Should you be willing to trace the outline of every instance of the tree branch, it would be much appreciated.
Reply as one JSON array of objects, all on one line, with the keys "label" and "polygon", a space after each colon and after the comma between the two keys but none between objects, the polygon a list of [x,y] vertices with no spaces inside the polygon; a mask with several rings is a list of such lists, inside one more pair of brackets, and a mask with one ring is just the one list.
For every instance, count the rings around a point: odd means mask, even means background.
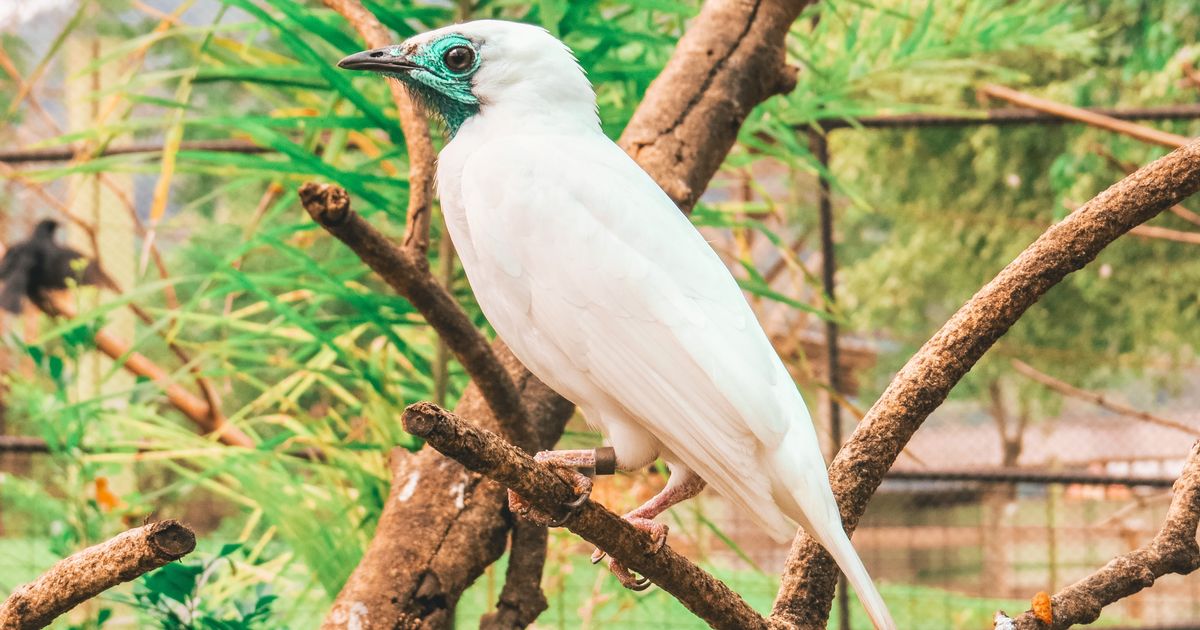
[{"label": "tree branch", "polygon": [[482,618],[479,627],[483,630],[518,630],[526,627],[548,608],[548,603],[541,587],[541,581],[547,553],[548,531],[545,527],[526,520],[516,520],[512,528],[509,561],[504,584],[495,610]]},{"label": "tree branch", "polygon": [[[670,593],[691,611],[714,627],[747,630],[767,627],[765,620],[736,593],[666,545],[655,552],[652,537],[590,499],[566,519],[566,527]],[[479,428],[430,403],[418,403],[408,407],[402,416],[406,431],[425,439],[429,445],[473,471],[488,477],[521,495],[535,506],[552,514],[562,514],[561,506],[575,498],[571,485],[553,471],[493,433]]]},{"label": "tree branch", "polygon": [[[421,254],[420,261],[424,262],[424,255],[428,249],[435,159],[428,122],[423,113],[416,107],[403,87],[396,81],[388,81],[398,114],[398,118],[404,135],[409,164],[409,194],[405,235],[402,242],[404,247]],[[395,43],[389,31],[357,0],[324,0],[325,5],[342,15],[354,28],[364,40],[367,48],[379,48]]]},{"label": "tree branch", "polygon": [[[1197,543],[1197,526],[1200,519],[1200,441],[1192,445],[1185,468],[1173,488],[1173,496],[1163,526],[1148,545],[1117,557],[1091,575],[1065,588],[1050,599],[1050,623],[1030,610],[1013,620],[1013,630],[1062,630],[1077,624],[1088,624],[1098,619],[1103,607],[1151,587],[1157,578],[1172,573],[1184,575],[1200,569],[1200,547]],[[998,623],[1008,619],[1000,612]]]},{"label": "tree branch", "polygon": [[999,85],[989,84],[981,88],[981,93],[991,97],[1000,99],[1015,105],[1032,109],[1074,120],[1099,128],[1118,133],[1146,142],[1170,148],[1177,148],[1187,143],[1189,138],[1111,117],[1084,109],[1037,97]]},{"label": "tree branch", "polygon": [[193,531],[174,520],[167,520],[129,530],[105,542],[85,549],[58,562],[35,581],[17,588],[0,606],[0,630],[28,630],[47,626],[57,617],[83,602],[120,583],[130,581],[141,575],[187,555],[195,548],[196,540]]},{"label": "tree branch", "polygon": [[[830,478],[847,531],[852,533],[877,487],[903,447],[929,414],[942,403],[952,388],[1027,309],[1068,274],[1083,267],[1115,239],[1200,189],[1200,141],[1192,141],[1118,182],[1048,230],[974,296],[908,361],[872,408],[830,466]],[[804,628],[824,628],[838,572],[835,563],[816,542],[802,533],[795,539],[772,615],[773,621]]]},{"label": "tree branch", "polygon": [[[503,554],[513,518],[508,512],[506,490],[429,448],[403,458],[402,469],[395,469],[391,494],[384,507],[371,544],[340,593],[321,628],[328,629],[390,630],[394,628],[440,628],[452,625],[454,607],[462,592],[491,564]],[[548,448],[557,441],[574,407],[530,374],[499,340],[492,345],[506,370],[515,380],[529,417],[534,421],[538,444]],[[475,383],[470,384],[455,411],[498,433],[501,425],[493,415]]]},{"label": "tree branch", "polygon": [[[1112,166],[1126,174],[1130,174],[1137,170],[1137,165],[1131,162],[1127,162],[1119,159],[1103,145],[1099,145],[1093,148],[1095,152],[1106,160]],[[1200,225],[1200,215],[1178,204],[1176,204],[1169,209],[1172,213],[1190,223],[1196,225]]]},{"label": "tree branch", "polygon": [[522,402],[511,377],[505,370],[485,338],[455,300],[430,272],[422,252],[396,246],[352,209],[349,194],[338,185],[309,183],[300,186],[299,195],[305,209],[316,222],[345,244],[400,295],[407,299],[446,343],[478,387],[507,433],[527,439],[522,433],[526,424]]},{"label": "tree branch", "polygon": [[[106,329],[99,329],[94,336],[94,342],[99,350],[133,374],[148,379],[158,386],[172,405],[206,433],[212,433],[225,445],[255,448],[255,441],[238,428],[227,421],[219,409],[211,406],[207,401],[197,396],[175,381],[168,372],[143,354],[132,350],[129,344]],[[65,291],[50,291],[43,294],[44,302],[37,305],[48,314],[72,319],[76,316],[76,312]]]},{"label": "tree branch", "polygon": [[1145,422],[1162,426],[1184,432],[1195,436],[1200,434],[1200,428],[1194,427],[1185,423],[1155,415],[1108,399],[1103,395],[1078,388],[1066,382],[1044,373],[1017,359],[1012,359],[1011,364],[1017,372],[1064,396],[1086,401],[1119,414]]},{"label": "tree branch", "polygon": [[785,64],[785,40],[789,27],[813,0],[783,0],[725,1],[709,0],[680,40],[664,71],[653,81],[618,142],[646,170],[684,211],[690,210],[728,154],[746,117],[759,104],[774,95],[790,92],[796,86],[796,69]]},{"label": "tree branch", "polygon": [[1193,244],[1200,244],[1200,232],[1192,232],[1154,226],[1138,226],[1131,230],[1130,233],[1137,236]]}]

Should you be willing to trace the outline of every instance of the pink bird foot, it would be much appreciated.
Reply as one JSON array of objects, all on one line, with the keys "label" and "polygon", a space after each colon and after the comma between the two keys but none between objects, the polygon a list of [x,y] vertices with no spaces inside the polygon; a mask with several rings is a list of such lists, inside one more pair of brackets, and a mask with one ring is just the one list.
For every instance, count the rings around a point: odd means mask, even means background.
[{"label": "pink bird foot", "polygon": [[581,451],[541,451],[534,456],[535,460],[552,468],[571,485],[576,495],[575,499],[563,505],[565,512],[557,517],[533,506],[521,496],[511,490],[508,491],[510,511],[536,524],[548,527],[557,527],[562,525],[575,514],[580,507],[589,499],[592,488],[592,479],[580,470],[595,473],[597,467],[597,449]]},{"label": "pink bird foot", "polygon": [[[673,473],[666,487],[655,496],[641,506],[622,517],[637,528],[650,534],[654,544],[653,551],[657,552],[665,545],[668,531],[667,525],[652,520],[675,504],[693,497],[700,493],[705,486],[705,482],[693,473],[687,470]],[[608,566],[626,588],[637,591],[644,590],[650,584],[644,578],[632,579],[629,571],[611,558]],[[596,548],[591,557],[592,564],[598,563],[607,555],[602,550]]]},{"label": "pink bird foot", "polygon": [[[650,519],[636,516],[631,513],[622,517],[636,528],[646,532],[651,536],[653,543],[652,552],[657,552],[665,546],[669,529],[668,525]],[[628,589],[639,592],[647,589],[651,583],[647,578],[636,576],[614,558],[610,558],[608,564],[609,569],[617,578],[622,585]],[[606,556],[605,552],[597,548],[591,555],[591,562],[596,565]]]}]

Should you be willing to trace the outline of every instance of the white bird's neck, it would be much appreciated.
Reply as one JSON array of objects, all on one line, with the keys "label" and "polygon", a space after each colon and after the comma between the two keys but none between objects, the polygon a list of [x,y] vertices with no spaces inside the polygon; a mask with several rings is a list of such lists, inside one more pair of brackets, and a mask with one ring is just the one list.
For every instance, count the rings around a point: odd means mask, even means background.
[{"label": "white bird's neck", "polygon": [[548,106],[534,103],[507,102],[502,105],[497,104],[484,107],[481,112],[467,120],[455,135],[455,141],[466,136],[481,139],[512,135],[590,135],[602,132],[593,106],[566,107],[563,103]]}]

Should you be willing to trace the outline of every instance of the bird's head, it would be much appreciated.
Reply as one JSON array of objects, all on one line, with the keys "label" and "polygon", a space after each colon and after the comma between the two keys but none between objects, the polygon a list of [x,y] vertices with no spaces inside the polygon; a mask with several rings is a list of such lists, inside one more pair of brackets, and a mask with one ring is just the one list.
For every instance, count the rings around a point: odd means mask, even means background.
[{"label": "bird's head", "polygon": [[56,232],[59,227],[59,222],[53,219],[43,219],[35,226],[34,235],[44,239],[53,239]]},{"label": "bird's head", "polygon": [[447,123],[452,135],[466,122],[479,114],[511,117],[511,122],[558,124],[577,123],[597,127],[594,92],[568,47],[541,28],[531,25],[494,20],[480,20],[456,25],[421,34],[399,44],[360,52],[342,59],[338,65],[343,69],[372,71],[401,81],[424,107]]}]

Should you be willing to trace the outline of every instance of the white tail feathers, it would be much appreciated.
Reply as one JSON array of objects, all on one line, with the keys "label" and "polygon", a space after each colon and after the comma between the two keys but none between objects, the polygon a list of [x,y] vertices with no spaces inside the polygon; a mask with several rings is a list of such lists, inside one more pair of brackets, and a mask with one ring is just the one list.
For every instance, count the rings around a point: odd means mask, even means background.
[{"label": "white tail feathers", "polygon": [[772,454],[773,494],[778,507],[799,524],[829,552],[850,582],[877,630],[896,630],[896,625],[845,531],[829,483],[823,459],[817,447],[817,438],[809,422],[793,424],[781,444]]},{"label": "white tail feathers", "polygon": [[872,581],[865,567],[839,523],[835,531],[821,532],[809,531],[833,557],[851,584],[877,630],[896,630],[896,626],[881,596]]}]

